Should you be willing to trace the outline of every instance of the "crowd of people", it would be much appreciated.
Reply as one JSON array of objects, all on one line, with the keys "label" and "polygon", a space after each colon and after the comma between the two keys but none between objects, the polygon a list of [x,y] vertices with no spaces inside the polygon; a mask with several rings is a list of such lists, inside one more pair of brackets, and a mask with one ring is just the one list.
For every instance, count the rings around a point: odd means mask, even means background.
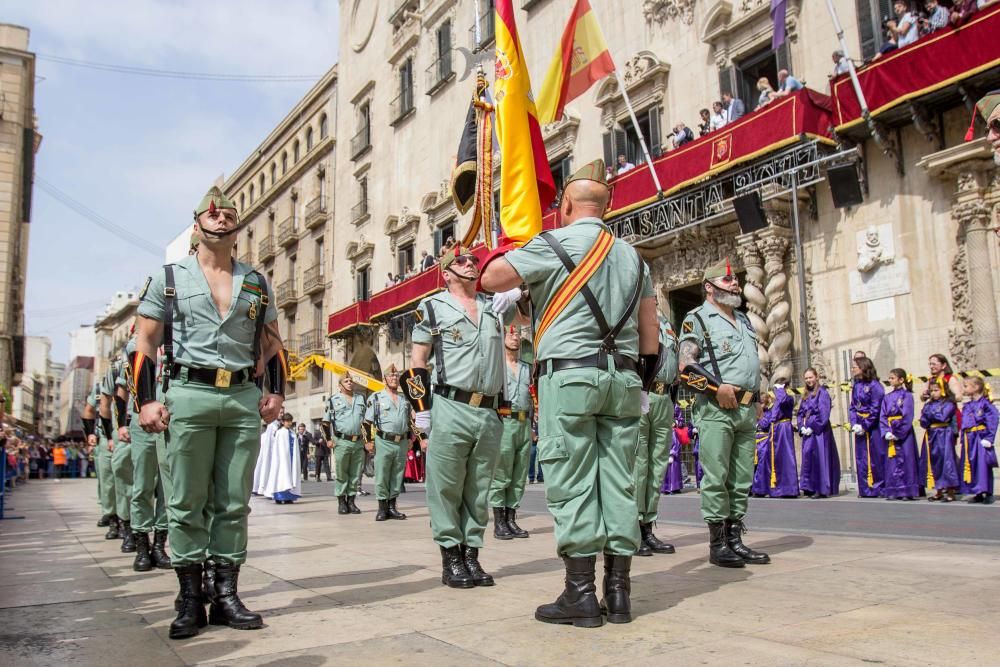
[{"label": "crowd of people", "polygon": [[913,44],[921,38],[943,29],[960,27],[969,21],[979,9],[991,4],[993,0],[895,0],[892,5],[894,17],[883,17],[882,26],[885,32],[885,42],[879,51],[879,55]]},{"label": "crowd of people", "polygon": [[53,439],[27,436],[4,423],[1,443],[6,459],[6,479],[9,487],[26,482],[30,479],[53,479],[84,478],[93,476],[93,448],[81,441],[63,437]]}]

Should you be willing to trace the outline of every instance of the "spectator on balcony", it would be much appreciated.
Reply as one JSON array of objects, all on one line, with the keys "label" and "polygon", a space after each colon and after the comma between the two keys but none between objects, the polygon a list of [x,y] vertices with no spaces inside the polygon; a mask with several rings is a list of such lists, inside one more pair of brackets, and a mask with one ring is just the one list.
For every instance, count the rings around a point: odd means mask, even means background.
[{"label": "spectator on balcony", "polygon": [[880,50],[880,55],[898,48],[902,48],[915,42],[919,36],[918,26],[915,16],[910,10],[909,3],[905,0],[895,0],[892,7],[897,18],[885,21],[886,36],[888,41]]},{"label": "spectator on balcony", "polygon": [[698,124],[699,137],[702,137],[708,134],[711,130],[711,113],[706,107],[698,111],[702,122]]},{"label": "spectator on balcony", "polygon": [[760,93],[757,104],[757,108],[760,108],[766,105],[775,99],[777,93],[776,92],[771,85],[767,77],[760,77],[757,82],[757,88]]},{"label": "spectator on balcony", "polygon": [[694,136],[692,130],[687,127],[685,123],[682,121],[673,126],[673,131],[672,138],[674,149],[676,149],[694,140]]},{"label": "spectator on balcony", "polygon": [[727,122],[725,109],[722,102],[716,100],[712,105],[713,112],[712,110],[710,131],[714,131],[719,129],[724,126]]},{"label": "spectator on balcony", "polygon": [[835,67],[831,78],[835,78],[843,74],[847,74],[849,71],[849,64],[847,59],[842,51],[837,50],[832,53],[832,59]]},{"label": "spectator on balcony", "polygon": [[435,261],[433,257],[428,254],[427,250],[421,250],[421,271],[423,271],[433,267],[435,265]]},{"label": "spectator on balcony", "polygon": [[392,272],[388,272],[387,276],[387,280],[385,284],[385,288],[389,288],[395,285],[397,281],[393,276]]},{"label": "spectator on balcony", "polygon": [[618,165],[616,173],[619,175],[628,171],[635,168],[635,165],[632,163],[627,161],[625,154],[619,154],[617,160]]},{"label": "spectator on balcony", "polygon": [[958,27],[966,23],[979,8],[978,0],[956,0],[953,4],[950,15],[950,22],[954,27]]},{"label": "spectator on balcony", "polygon": [[947,26],[950,20],[950,16],[948,10],[940,4],[939,0],[925,0],[924,5],[926,11],[927,17],[919,20],[921,34],[930,34]]},{"label": "spectator on balcony", "polygon": [[785,97],[803,88],[803,84],[795,77],[790,74],[786,68],[778,71],[777,77],[778,77],[779,88],[777,92],[773,94],[772,99],[778,97]]},{"label": "spectator on balcony", "polygon": [[722,99],[725,111],[725,119],[726,123],[731,123],[746,114],[746,108],[744,102],[738,98],[736,98],[729,92],[722,93]]}]

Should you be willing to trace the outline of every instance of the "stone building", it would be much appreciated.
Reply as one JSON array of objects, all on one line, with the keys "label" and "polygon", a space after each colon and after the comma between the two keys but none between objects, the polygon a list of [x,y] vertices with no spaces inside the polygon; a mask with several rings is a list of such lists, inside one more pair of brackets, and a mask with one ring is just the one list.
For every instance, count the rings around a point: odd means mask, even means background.
[{"label": "stone building", "polygon": [[0,388],[8,390],[18,383],[24,367],[24,303],[34,162],[41,140],[37,131],[34,105],[35,55],[28,51],[29,31],[25,28],[0,22]]},{"label": "stone building", "polygon": [[19,425],[39,435],[53,437],[60,433],[58,415],[62,376],[65,370],[65,364],[53,363],[50,356],[51,342],[47,337],[26,336],[24,346],[24,369],[20,382],[14,387],[11,413]]},{"label": "stone building", "polygon": [[104,313],[97,318],[94,327],[95,349],[93,378],[98,382],[109,369],[112,363],[122,352],[131,335],[131,328],[135,318],[139,302],[138,291],[119,291],[114,294]]}]

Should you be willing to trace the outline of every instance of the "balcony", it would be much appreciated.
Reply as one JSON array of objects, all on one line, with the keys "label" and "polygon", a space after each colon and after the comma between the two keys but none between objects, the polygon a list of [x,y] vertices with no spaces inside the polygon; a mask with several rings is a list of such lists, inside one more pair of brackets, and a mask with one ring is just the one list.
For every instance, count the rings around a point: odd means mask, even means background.
[{"label": "balcony", "polygon": [[495,41],[495,12],[491,10],[486,12],[479,18],[480,32],[479,39],[476,38],[476,24],[474,23],[469,30],[471,48],[475,53],[483,50]]},{"label": "balcony", "polygon": [[325,286],[324,277],[320,271],[319,265],[308,268],[303,275],[303,291],[305,295],[311,295],[322,292]]},{"label": "balcony", "polygon": [[317,328],[301,335],[298,340],[298,347],[297,352],[300,358],[313,354],[321,354],[325,351],[326,343],[322,329]]},{"label": "balcony", "polygon": [[305,210],[305,224],[308,229],[312,229],[327,221],[329,214],[327,206],[326,197],[321,194],[307,203]]},{"label": "balcony", "polygon": [[396,0],[393,11],[389,18],[389,23],[395,26],[401,23],[405,20],[405,16],[406,12],[416,12],[419,8],[419,0]]},{"label": "balcony", "polygon": [[253,256],[252,249],[248,249],[238,255],[237,260],[242,263],[253,267]]},{"label": "balcony", "polygon": [[409,87],[401,91],[399,95],[392,100],[390,110],[392,119],[391,124],[394,126],[401,122],[415,110],[413,88]]},{"label": "balcony", "polygon": [[367,197],[358,202],[351,210],[351,221],[355,224],[359,224],[370,218],[369,203]]},{"label": "balcony", "polygon": [[287,247],[298,241],[300,232],[294,215],[287,218],[279,225],[277,234],[278,242],[282,247]]},{"label": "balcony", "polygon": [[297,303],[298,295],[294,280],[287,280],[277,285],[275,291],[275,295],[278,308],[284,308],[294,307]]},{"label": "balcony", "polygon": [[371,149],[371,137],[370,126],[366,124],[360,129],[358,133],[353,136],[350,143],[351,149],[351,160],[355,161],[364,154]]},{"label": "balcony", "polygon": [[455,77],[452,61],[451,50],[440,56],[426,71],[427,95],[432,96],[447,83]]},{"label": "balcony", "polygon": [[263,263],[272,260],[275,256],[275,248],[273,238],[272,236],[268,236],[261,239],[258,246],[258,256],[259,262]]}]

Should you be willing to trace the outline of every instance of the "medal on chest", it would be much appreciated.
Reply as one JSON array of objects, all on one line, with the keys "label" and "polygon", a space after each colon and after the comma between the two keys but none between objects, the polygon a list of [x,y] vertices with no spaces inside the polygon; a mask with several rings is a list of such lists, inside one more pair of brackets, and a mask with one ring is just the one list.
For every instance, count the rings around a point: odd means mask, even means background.
[{"label": "medal on chest", "polygon": [[249,320],[255,320],[258,315],[258,307],[256,301],[251,301],[250,304],[247,315]]},{"label": "medal on chest", "polygon": [[723,340],[721,344],[721,348],[722,352],[726,353],[731,352],[732,348],[728,340]]},{"label": "medal on chest", "polygon": [[462,339],[462,335],[460,330],[456,325],[450,332],[450,334],[454,343],[459,343]]}]

